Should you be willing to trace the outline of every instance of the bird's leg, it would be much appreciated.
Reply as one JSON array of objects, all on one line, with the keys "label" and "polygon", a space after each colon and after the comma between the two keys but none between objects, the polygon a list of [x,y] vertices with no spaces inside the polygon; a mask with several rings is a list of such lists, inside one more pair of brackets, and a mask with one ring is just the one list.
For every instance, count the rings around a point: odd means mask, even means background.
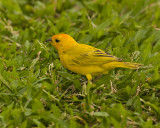
[{"label": "bird's leg", "polygon": [[93,83],[97,81],[102,75],[101,74],[95,78],[93,82]]},{"label": "bird's leg", "polygon": [[91,82],[92,77],[91,74],[86,74],[86,76],[89,82],[90,80]]},{"label": "bird's leg", "polygon": [[91,80],[92,78],[91,74],[86,74],[87,80],[88,78],[88,83],[86,87],[86,93],[85,97],[86,101],[86,107],[88,111],[91,111],[91,102],[92,104],[90,93],[90,89],[92,84]]}]

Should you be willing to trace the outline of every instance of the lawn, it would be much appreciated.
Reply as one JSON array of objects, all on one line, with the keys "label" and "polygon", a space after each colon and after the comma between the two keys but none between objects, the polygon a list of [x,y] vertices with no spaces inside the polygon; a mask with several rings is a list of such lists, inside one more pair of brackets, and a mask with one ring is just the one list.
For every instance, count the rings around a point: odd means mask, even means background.
[{"label": "lawn", "polygon": [[[0,0],[0,127],[3,128],[57,128],[111,128],[160,128],[160,34],[160,0],[66,0]],[[101,77],[93,77],[92,84],[88,85],[86,77],[72,72],[63,67],[59,59],[59,56],[55,48],[45,41],[45,40],[54,35],[61,33],[65,33],[71,35],[77,42],[90,45],[103,50],[128,62],[133,62],[145,65],[137,70],[117,68],[111,71],[106,75],[101,75]]]}]

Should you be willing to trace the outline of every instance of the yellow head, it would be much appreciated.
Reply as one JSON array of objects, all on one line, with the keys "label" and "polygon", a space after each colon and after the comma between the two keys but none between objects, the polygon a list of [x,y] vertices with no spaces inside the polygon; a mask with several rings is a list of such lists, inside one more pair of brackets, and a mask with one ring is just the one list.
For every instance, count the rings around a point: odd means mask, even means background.
[{"label": "yellow head", "polygon": [[64,52],[70,49],[76,45],[77,43],[72,37],[66,34],[57,34],[59,35],[55,35],[48,39],[47,41],[50,41],[51,45],[53,45],[58,51],[59,52]]}]

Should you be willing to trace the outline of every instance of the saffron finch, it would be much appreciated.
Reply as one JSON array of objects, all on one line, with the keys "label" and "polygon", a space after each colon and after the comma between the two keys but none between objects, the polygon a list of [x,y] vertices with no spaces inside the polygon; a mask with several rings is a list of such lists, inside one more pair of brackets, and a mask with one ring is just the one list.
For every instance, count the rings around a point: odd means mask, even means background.
[{"label": "saffron finch", "polygon": [[135,69],[137,69],[142,65],[140,64],[128,62],[122,62],[121,59],[111,55],[112,54],[107,53],[102,50],[88,45],[82,44],[77,43],[72,37],[66,34],[59,34],[53,36],[47,40],[46,39],[47,43],[49,41],[57,50],[59,54],[62,65],[73,72],[84,75],[87,77],[87,78],[89,82],[92,78],[92,75],[107,74],[109,70],[113,69],[117,67]]}]

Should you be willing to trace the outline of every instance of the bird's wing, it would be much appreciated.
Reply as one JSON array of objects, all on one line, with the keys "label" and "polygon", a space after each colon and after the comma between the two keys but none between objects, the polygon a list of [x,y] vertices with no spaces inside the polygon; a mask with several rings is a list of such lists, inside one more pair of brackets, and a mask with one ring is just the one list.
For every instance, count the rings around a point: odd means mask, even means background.
[{"label": "bird's wing", "polygon": [[70,60],[71,65],[78,65],[82,66],[83,64],[83,66],[88,65],[100,65],[111,62],[115,61],[119,61],[121,60],[113,56],[108,53],[107,53],[100,49],[98,49],[88,45],[81,44],[77,47],[75,47],[71,50],[67,52],[67,53],[70,57],[71,55]]}]

